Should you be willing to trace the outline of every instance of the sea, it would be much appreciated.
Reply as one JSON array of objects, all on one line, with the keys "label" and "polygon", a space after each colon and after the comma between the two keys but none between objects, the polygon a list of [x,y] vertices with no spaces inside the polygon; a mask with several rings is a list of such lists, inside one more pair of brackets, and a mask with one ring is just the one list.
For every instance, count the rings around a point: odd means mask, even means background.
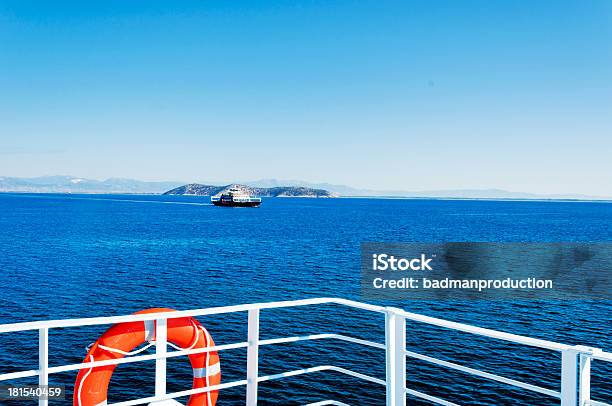
[{"label": "sea", "polygon": [[[298,198],[265,198],[259,209],[212,207],[209,197],[133,195],[0,194],[0,323],[130,314],[146,308],[163,307],[185,310],[246,303],[325,297],[360,300],[360,243],[365,242],[474,242],[612,242],[612,204],[605,202],[549,201],[508,201],[352,198],[324,199]],[[587,345],[612,351],[612,303],[608,301],[444,301],[373,302],[448,320],[562,343]],[[408,350],[554,390],[560,388],[560,354],[408,321],[407,346]],[[463,405],[556,405],[557,399],[410,358],[407,362],[407,387]],[[260,347],[260,376],[320,365],[333,365],[385,379],[384,350],[329,339]],[[333,305],[262,311],[261,332],[262,339],[322,333],[339,333],[378,342],[385,340],[383,316]],[[263,405],[300,405],[331,399],[354,405],[384,405],[385,387],[333,372],[321,372],[260,383],[259,403]],[[108,326],[53,329],[50,334],[50,366],[82,362],[87,348]],[[109,404],[154,394],[154,362],[119,365],[109,387]],[[0,333],[0,373],[38,368],[37,332]],[[246,341],[246,313],[199,317],[218,345]],[[246,352],[244,348],[220,352],[223,383],[246,378]],[[612,364],[593,361],[592,399],[612,403]],[[188,360],[182,357],[168,360],[168,391],[189,390],[192,373]],[[50,375],[50,384],[66,385],[67,398],[49,403],[71,405],[76,371]],[[245,402],[244,386],[221,390],[218,405],[239,405]],[[35,402],[0,400],[1,405],[27,405]],[[1,383],[32,384],[37,379],[29,378]],[[431,404],[409,396],[410,405]]]}]

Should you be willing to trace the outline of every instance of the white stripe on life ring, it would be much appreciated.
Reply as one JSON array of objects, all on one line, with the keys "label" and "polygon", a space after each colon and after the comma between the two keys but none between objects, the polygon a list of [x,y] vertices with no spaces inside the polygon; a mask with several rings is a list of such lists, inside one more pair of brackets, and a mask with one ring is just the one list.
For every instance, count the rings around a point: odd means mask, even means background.
[{"label": "white stripe on life ring", "polygon": [[107,400],[102,401],[104,402],[99,403],[96,405],[94,406],[106,406],[108,405]]},{"label": "white stripe on life ring", "polygon": [[142,323],[144,323],[144,330],[145,339],[147,342],[151,342],[154,340],[155,328],[155,321],[153,320],[146,320]]},{"label": "white stripe on life ring", "polygon": [[208,366],[208,368],[194,368],[193,370],[193,374],[194,378],[201,378],[213,376],[219,374],[221,371],[220,367],[220,363],[218,361],[218,363],[211,365]]}]

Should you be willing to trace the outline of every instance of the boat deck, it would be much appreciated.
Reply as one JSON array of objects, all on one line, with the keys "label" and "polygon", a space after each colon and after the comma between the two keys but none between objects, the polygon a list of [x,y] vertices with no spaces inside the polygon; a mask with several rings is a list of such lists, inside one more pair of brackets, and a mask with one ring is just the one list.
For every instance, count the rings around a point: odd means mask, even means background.
[{"label": "boat deck", "polygon": [[[407,396],[425,400],[433,404],[452,406],[458,405],[442,398],[440,394],[427,394],[412,389],[406,382],[406,358],[417,359],[471,375],[545,395],[557,400],[561,406],[612,406],[591,398],[590,384],[591,376],[591,364],[595,362],[612,362],[612,353],[596,348],[577,345],[568,345],[439,319],[408,312],[397,308],[377,306],[343,299],[329,298],[319,298],[293,301],[248,304],[183,311],[107,317],[29,322],[0,325],[0,334],[38,330],[39,340],[39,368],[32,370],[21,370],[0,374],[0,381],[12,381],[37,376],[40,385],[47,385],[50,374],[103,366],[155,360],[155,392],[152,396],[115,403],[111,406],[152,405],[159,406],[173,406],[182,405],[176,399],[184,398],[193,394],[246,385],[246,406],[256,406],[258,402],[258,383],[311,373],[331,371],[383,386],[387,389],[384,403],[388,406],[405,406]],[[406,320],[423,323],[479,336],[547,350],[559,354],[560,367],[559,389],[542,387],[436,358],[430,354],[415,353],[406,347]],[[154,354],[138,355],[109,360],[56,366],[49,366],[49,330],[54,329],[144,321],[156,320],[157,336]],[[259,335],[260,313],[269,309],[316,305],[336,304],[383,316],[385,321],[385,342],[374,342],[340,334],[328,333],[260,340]],[[259,361],[259,347],[267,345],[280,345],[286,343],[322,339],[346,342],[368,347],[375,351],[385,351],[386,371],[384,376],[375,377],[332,365],[319,365],[308,368],[261,376],[258,371]],[[178,392],[166,393],[166,362],[168,358],[213,351],[220,351],[245,347],[247,354],[247,363],[244,379],[198,389],[188,389]],[[226,343],[203,349],[167,351],[166,328],[168,319],[183,317],[193,317],[237,312],[248,313],[248,330],[246,341],[234,343]],[[312,406],[334,405],[348,406],[341,401],[331,399],[307,405]],[[39,399],[39,406],[47,406],[49,400]]]}]

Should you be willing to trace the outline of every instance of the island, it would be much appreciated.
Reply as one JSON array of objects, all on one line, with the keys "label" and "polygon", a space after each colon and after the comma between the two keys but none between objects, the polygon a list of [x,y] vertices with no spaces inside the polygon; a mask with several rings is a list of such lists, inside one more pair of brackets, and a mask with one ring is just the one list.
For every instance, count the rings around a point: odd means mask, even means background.
[{"label": "island", "polygon": [[218,195],[226,192],[231,188],[237,188],[252,196],[267,197],[298,197],[325,198],[338,197],[338,194],[323,189],[319,189],[296,186],[283,186],[267,188],[254,187],[238,184],[232,184],[223,186],[196,184],[198,183],[191,183],[170,190],[163,193],[163,195],[210,196]]}]

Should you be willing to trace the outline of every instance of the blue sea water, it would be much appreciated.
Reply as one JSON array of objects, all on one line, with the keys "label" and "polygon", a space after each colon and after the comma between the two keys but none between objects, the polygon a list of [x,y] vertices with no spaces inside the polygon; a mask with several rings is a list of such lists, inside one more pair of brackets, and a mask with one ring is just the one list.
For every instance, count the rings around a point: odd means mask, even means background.
[{"label": "blue sea water", "polygon": [[[343,199],[265,199],[259,209],[230,209],[211,206],[207,197],[0,194],[0,323],[126,314],[150,307],[197,308],[255,302],[332,296],[359,300],[359,244],[365,241],[612,241],[612,203],[579,202]],[[612,351],[612,305],[608,302],[405,302],[381,303],[432,316],[564,343],[590,345]],[[414,351],[552,389],[559,389],[560,354],[408,322],[408,347]],[[408,359],[408,387],[464,405],[554,405],[555,399],[414,360]],[[380,350],[330,340],[263,347],[260,351],[260,375],[331,363],[384,379],[384,353]],[[383,318],[333,306],[268,311],[262,314],[262,338],[325,332],[335,332],[383,342]],[[358,405],[383,405],[384,387],[331,373],[317,373],[260,384],[260,404],[297,405],[331,398]],[[120,365],[113,376],[108,398],[111,402],[153,395],[154,363]],[[85,355],[85,346],[98,338],[104,327],[52,330],[50,364],[79,363]],[[36,332],[0,334],[0,372],[37,368]],[[246,314],[200,318],[219,344],[246,340]],[[612,365],[593,363],[593,398],[612,403]],[[244,349],[221,352],[223,380],[244,379],[246,358]],[[186,359],[169,360],[169,391],[190,388],[192,372]],[[244,405],[244,387],[221,391],[219,405]],[[66,384],[71,392],[76,373],[64,373],[51,376],[51,383]],[[428,404],[410,398],[411,404]],[[72,404],[67,400],[50,404]],[[28,379],[13,383],[33,383]]]}]

